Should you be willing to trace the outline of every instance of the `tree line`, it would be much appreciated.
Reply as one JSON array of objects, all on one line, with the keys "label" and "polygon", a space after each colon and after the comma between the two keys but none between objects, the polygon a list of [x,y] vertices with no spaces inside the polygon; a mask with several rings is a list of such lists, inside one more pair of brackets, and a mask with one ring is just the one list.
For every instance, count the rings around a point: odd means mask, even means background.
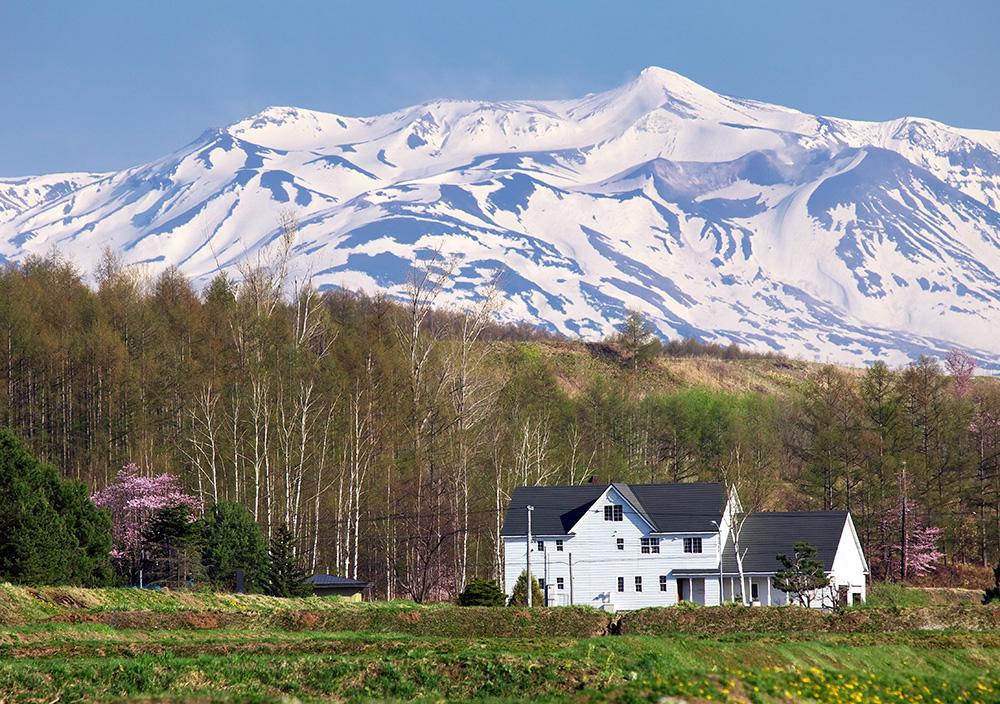
[{"label": "tree line", "polygon": [[[494,323],[497,287],[486,286],[464,310],[439,305],[453,268],[440,258],[416,266],[404,294],[396,298],[316,290],[288,267],[295,223],[287,222],[284,236],[232,278],[221,274],[200,291],[175,270],[144,278],[107,254],[95,272],[81,272],[57,257],[34,258],[0,271],[0,426],[10,426],[43,459],[96,493],[114,484],[122,467],[133,463],[139,476],[175,475],[205,513],[221,503],[243,506],[268,541],[286,526],[298,560],[307,568],[370,580],[378,597],[453,598],[473,577],[498,578],[503,566],[498,536],[507,499],[517,484],[579,483],[591,476],[632,482],[719,481],[738,485],[748,505],[769,509],[847,508],[853,512],[876,577],[906,579],[926,570],[926,542],[941,553],[933,561],[993,563],[1000,555],[1000,387],[953,364],[926,359],[897,370],[877,363],[861,373],[819,366],[804,383],[778,395],[693,388],[661,393],[644,389],[644,366],[657,363],[649,331],[638,318],[625,323],[614,343],[626,350],[619,374],[592,374],[580,388],[568,388],[552,348],[580,352],[577,343],[550,340],[533,328]],[[720,351],[737,365],[743,353]]]}]

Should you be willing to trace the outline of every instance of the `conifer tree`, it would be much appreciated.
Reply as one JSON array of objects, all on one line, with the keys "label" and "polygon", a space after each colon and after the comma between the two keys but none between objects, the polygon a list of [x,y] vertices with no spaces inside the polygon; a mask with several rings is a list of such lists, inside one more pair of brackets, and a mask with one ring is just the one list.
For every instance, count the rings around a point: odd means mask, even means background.
[{"label": "conifer tree", "polygon": [[996,602],[1000,603],[1000,562],[994,569],[994,585],[985,590],[982,604],[988,604]]},{"label": "conifer tree", "polygon": [[463,606],[503,606],[506,600],[505,594],[495,581],[484,579],[472,579],[458,598],[458,605]]},{"label": "conifer tree", "polygon": [[87,586],[107,585],[111,576],[109,554],[111,543],[109,518],[88,500],[84,486],[77,482],[60,479],[54,467],[41,462],[33,456],[24,442],[8,429],[0,429],[0,580],[26,584],[73,584]]},{"label": "conifer tree", "polygon": [[259,527],[248,510],[241,505],[231,502],[221,502],[214,505],[197,524],[202,546],[202,562],[208,578],[216,588],[234,588],[236,570],[244,569],[246,590],[250,592],[261,591],[268,583],[268,548]]},{"label": "conifer tree", "polygon": [[150,564],[150,568],[146,582],[176,588],[192,585],[200,572],[198,536],[195,526],[191,519],[191,508],[185,504],[176,504],[163,508],[156,512],[143,533],[146,549]]},{"label": "conifer tree", "polygon": [[287,526],[282,524],[276,530],[270,542],[269,551],[269,571],[266,591],[270,596],[289,597],[308,596],[312,591],[306,575],[299,565],[295,554],[293,537]]},{"label": "conifer tree", "polygon": [[[527,602],[526,571],[522,571],[515,585],[508,606],[527,606]],[[532,607],[544,606],[544,597],[538,580],[533,576],[531,578],[532,600]]]},{"label": "conifer tree", "polygon": [[830,580],[821,562],[816,558],[817,550],[815,546],[805,542],[798,542],[793,545],[794,552],[791,558],[781,553],[775,557],[783,566],[772,578],[772,586],[788,594],[791,602],[810,607],[816,591],[828,587]]},{"label": "conifer tree", "polygon": [[629,354],[630,364],[634,369],[653,358],[660,347],[659,340],[655,337],[653,328],[642,313],[634,310],[630,310],[622,323],[618,326],[619,332],[618,341]]}]

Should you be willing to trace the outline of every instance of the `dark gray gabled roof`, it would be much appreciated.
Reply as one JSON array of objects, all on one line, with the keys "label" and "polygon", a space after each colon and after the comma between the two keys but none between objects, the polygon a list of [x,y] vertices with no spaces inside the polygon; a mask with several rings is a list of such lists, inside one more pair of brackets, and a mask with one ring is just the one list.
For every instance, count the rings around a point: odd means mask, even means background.
[{"label": "dark gray gabled roof", "polygon": [[[792,556],[795,543],[801,541],[809,543],[817,548],[817,557],[828,571],[832,570],[833,563],[848,516],[847,511],[826,511],[822,512],[770,512],[752,513],[747,517],[740,534],[740,548],[745,554],[743,561],[744,572],[774,572],[782,568],[775,556],[782,554]],[[723,571],[728,574],[738,572],[732,537],[730,534],[724,551],[722,563]]]},{"label": "dark gray gabled roof", "polygon": [[727,499],[724,487],[718,483],[675,483],[673,484],[632,484],[628,485],[641,503],[643,509],[656,527],[656,531],[666,533],[697,532],[717,532],[717,524],[721,519]]},{"label": "dark gray gabled roof", "polygon": [[524,486],[515,488],[508,505],[501,534],[507,536],[518,535],[525,536],[527,531],[526,507],[530,505],[534,506],[532,517],[532,533],[536,535],[566,535],[591,506],[606,490],[606,485],[586,485],[556,486],[547,487],[539,486]]},{"label": "dark gray gabled roof", "polygon": [[[614,483],[614,487],[630,505],[624,510],[632,511],[654,528],[654,532],[714,532],[716,528],[712,521],[720,522],[726,499],[723,487],[716,483],[646,484],[632,484]],[[588,484],[587,485],[518,487],[514,492],[508,506],[501,534],[505,536],[522,536],[526,534],[526,506],[534,506],[532,517],[532,534],[537,535],[567,535],[609,486]]]},{"label": "dark gray gabled roof", "polygon": [[307,578],[307,581],[315,586],[322,587],[342,587],[346,588],[350,587],[363,588],[367,587],[369,582],[330,574],[321,573],[315,574]]}]

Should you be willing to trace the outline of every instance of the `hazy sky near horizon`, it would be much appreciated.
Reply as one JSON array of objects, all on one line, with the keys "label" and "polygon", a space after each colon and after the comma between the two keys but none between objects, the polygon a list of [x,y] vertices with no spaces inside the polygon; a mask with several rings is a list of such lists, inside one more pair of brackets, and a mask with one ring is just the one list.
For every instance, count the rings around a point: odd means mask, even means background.
[{"label": "hazy sky near horizon", "polygon": [[814,113],[877,121],[912,114],[964,127],[1000,130],[1000,54],[996,47],[1000,0],[839,0],[833,4],[787,0],[595,2],[584,0],[521,1],[335,2],[199,0],[143,1],[0,0],[0,177],[68,170],[113,170],[155,159],[185,145],[209,127],[223,126],[271,105],[289,105],[350,115],[375,114],[438,97],[489,99],[574,97],[619,85],[650,64],[672,69],[718,92],[772,102]]}]

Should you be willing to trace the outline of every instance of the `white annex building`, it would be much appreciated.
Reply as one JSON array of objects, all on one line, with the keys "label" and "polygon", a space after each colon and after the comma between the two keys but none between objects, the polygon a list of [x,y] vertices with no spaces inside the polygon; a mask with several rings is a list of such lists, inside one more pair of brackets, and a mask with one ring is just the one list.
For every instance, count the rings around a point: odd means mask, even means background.
[{"label": "white annex building", "polygon": [[802,541],[812,544],[831,579],[831,588],[815,596],[813,606],[832,606],[834,602],[855,603],[865,600],[868,569],[850,514],[844,511],[742,514],[736,493],[728,497],[720,483],[644,484],[605,484],[517,487],[508,506],[502,530],[505,553],[505,591],[509,596],[530,559],[531,574],[541,582],[547,605],[587,605],[610,610],[626,610],[675,604],[683,599],[710,606],[741,597],[740,579],[733,542],[733,524],[740,525],[738,540],[743,561],[744,591],[748,602],[763,605],[787,604],[786,595],[771,586],[771,577],[782,567],[775,557],[780,553],[792,556],[794,543]]}]

